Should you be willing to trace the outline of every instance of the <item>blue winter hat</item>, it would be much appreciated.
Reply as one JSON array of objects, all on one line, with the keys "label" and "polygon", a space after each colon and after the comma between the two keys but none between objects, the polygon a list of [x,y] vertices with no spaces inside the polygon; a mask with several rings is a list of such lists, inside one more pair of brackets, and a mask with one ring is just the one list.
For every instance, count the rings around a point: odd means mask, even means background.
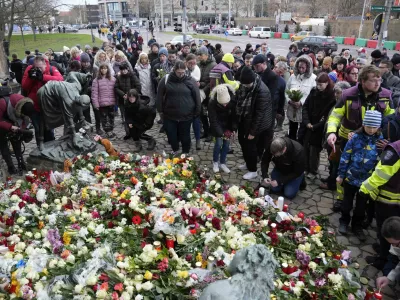
[{"label": "blue winter hat", "polygon": [[331,80],[335,83],[337,82],[337,74],[334,72],[330,72],[328,75]]},{"label": "blue winter hat", "polygon": [[158,54],[158,56],[159,58],[161,54],[165,54],[163,55],[168,56],[168,52],[167,48],[163,47],[161,49],[160,47]]},{"label": "blue winter hat", "polygon": [[381,127],[382,118],[382,114],[379,112],[375,110],[369,110],[365,112],[365,115],[363,121],[363,125],[366,126],[374,127],[379,128]]}]

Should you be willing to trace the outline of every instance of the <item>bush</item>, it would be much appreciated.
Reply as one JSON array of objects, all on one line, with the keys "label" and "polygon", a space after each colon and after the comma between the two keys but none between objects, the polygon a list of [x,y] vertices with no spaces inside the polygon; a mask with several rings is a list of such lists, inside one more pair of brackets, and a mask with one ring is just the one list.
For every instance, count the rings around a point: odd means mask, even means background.
[{"label": "bush", "polygon": [[295,29],[295,33],[297,33],[301,31],[301,28],[299,23],[297,23]]},{"label": "bush", "polygon": [[330,23],[328,23],[326,27],[324,29],[324,35],[326,36],[330,36],[332,35],[332,31],[331,33],[332,29]]},{"label": "bush", "polygon": [[284,28],[284,32],[287,33],[289,32],[289,28],[287,23]]}]

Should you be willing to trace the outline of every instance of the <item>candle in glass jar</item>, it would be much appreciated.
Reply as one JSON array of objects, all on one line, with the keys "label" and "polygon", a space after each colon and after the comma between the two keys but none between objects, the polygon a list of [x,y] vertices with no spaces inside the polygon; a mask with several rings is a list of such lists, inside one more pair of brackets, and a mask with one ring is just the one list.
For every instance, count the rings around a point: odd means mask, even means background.
[{"label": "candle in glass jar", "polygon": [[174,238],[171,236],[166,236],[166,245],[167,249],[175,248],[174,247]]},{"label": "candle in glass jar", "polygon": [[213,269],[215,258],[213,256],[209,256],[208,259],[207,269],[210,271]]},{"label": "candle in glass jar", "polygon": [[284,204],[283,207],[283,212],[288,212],[289,206],[288,204]]},{"label": "candle in glass jar", "polygon": [[155,250],[160,251],[162,250],[161,246],[161,242],[157,241],[155,241],[154,240],[153,245],[155,249]]}]

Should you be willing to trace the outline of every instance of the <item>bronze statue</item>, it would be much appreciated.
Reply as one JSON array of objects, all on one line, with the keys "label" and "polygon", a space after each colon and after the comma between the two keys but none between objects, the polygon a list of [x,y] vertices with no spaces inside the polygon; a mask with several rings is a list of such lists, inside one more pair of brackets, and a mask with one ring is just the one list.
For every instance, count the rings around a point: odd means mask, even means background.
[{"label": "bronze statue", "polygon": [[211,284],[205,289],[200,297],[200,300],[263,300],[270,299],[270,291],[274,289],[274,282],[275,268],[279,265],[272,254],[265,245],[258,244],[239,250],[227,268],[232,277],[228,279],[217,281]]}]

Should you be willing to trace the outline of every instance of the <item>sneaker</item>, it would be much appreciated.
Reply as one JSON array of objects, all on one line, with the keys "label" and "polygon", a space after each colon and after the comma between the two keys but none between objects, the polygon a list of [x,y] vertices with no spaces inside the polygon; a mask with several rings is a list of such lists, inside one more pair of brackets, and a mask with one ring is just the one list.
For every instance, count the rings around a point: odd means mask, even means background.
[{"label": "sneaker", "polygon": [[213,162],[213,171],[214,173],[218,173],[219,171],[219,164],[217,162]]},{"label": "sneaker", "polygon": [[353,229],[353,232],[356,237],[362,242],[364,242],[367,238],[367,237],[364,232],[362,228],[357,228]]},{"label": "sneaker", "polygon": [[283,130],[283,127],[281,126],[277,126],[274,130],[274,132],[279,132]]},{"label": "sneaker", "polygon": [[213,137],[212,136],[208,136],[205,138],[205,142],[212,142]]},{"label": "sneaker", "polygon": [[332,209],[334,212],[340,212],[341,210],[341,205],[342,201],[336,201],[333,206]]},{"label": "sneaker", "polygon": [[344,223],[340,223],[339,225],[338,232],[343,235],[347,235],[348,231],[348,225]]},{"label": "sneaker", "polygon": [[245,164],[241,164],[243,165],[239,165],[237,168],[240,170],[247,170],[247,165]]},{"label": "sneaker", "polygon": [[387,260],[379,256],[367,256],[365,259],[367,263],[371,265],[379,270],[382,270],[384,268],[386,261]]},{"label": "sneaker", "polygon": [[96,134],[101,136],[105,134],[105,133],[102,129],[98,128],[97,130],[96,128]]},{"label": "sneaker", "polygon": [[230,171],[228,167],[224,164],[220,164],[220,168],[221,168],[223,172],[228,173],[230,173]]},{"label": "sneaker", "polygon": [[243,175],[243,179],[248,180],[254,179],[257,178],[258,174],[257,172],[249,172]]}]

